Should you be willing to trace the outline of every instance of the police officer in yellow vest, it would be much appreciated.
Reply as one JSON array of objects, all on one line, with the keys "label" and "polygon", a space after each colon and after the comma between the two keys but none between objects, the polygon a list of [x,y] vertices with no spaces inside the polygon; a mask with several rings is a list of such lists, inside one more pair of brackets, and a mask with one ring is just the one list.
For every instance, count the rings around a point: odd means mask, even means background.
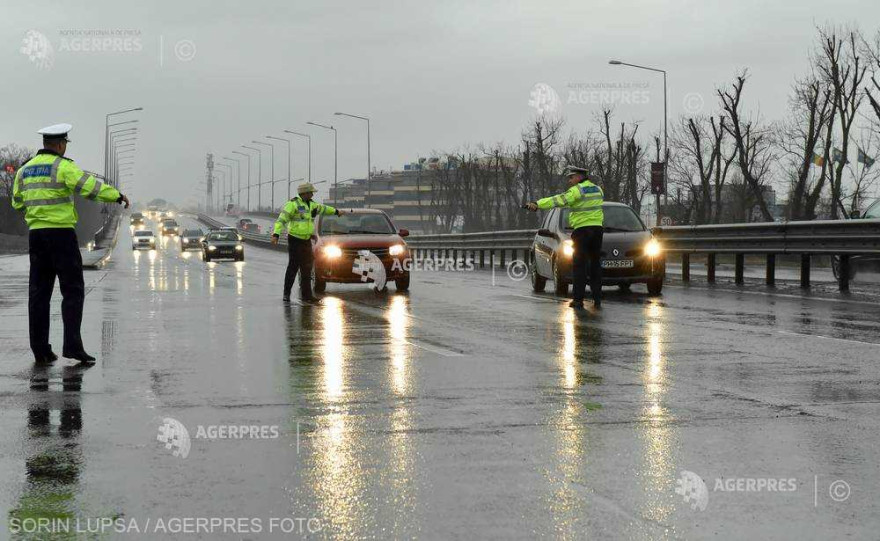
[{"label": "police officer in yellow vest", "polygon": [[24,210],[29,232],[30,273],[29,278],[29,323],[30,345],[37,364],[58,360],[49,343],[50,301],[57,275],[63,300],[61,308],[64,327],[63,356],[86,363],[94,363],[95,359],[85,351],[80,332],[84,300],[84,284],[81,255],[74,228],[78,219],[73,200],[74,193],[94,201],[124,203],[127,209],[130,201],[115,189],[81,170],[72,160],[64,157],[68,141],[67,135],[73,126],[69,124],[58,124],[37,131],[43,136],[43,149],[34,157],[18,169],[14,180],[12,206],[18,210]]},{"label": "police officer in yellow vest", "polygon": [[602,189],[588,180],[586,168],[568,166],[565,170],[570,188],[564,193],[541,199],[526,206],[532,211],[562,207],[569,208],[568,221],[573,231],[571,237],[574,245],[573,264],[573,299],[570,305],[575,308],[582,308],[586,284],[587,266],[589,262],[590,286],[595,308],[599,308],[601,304],[602,277],[601,272],[601,250],[604,231],[603,227],[604,217],[602,207],[604,196]]},{"label": "police officer in yellow vest", "polygon": [[313,295],[311,287],[311,276],[314,260],[311,239],[314,233],[314,218],[320,214],[329,215],[339,215],[340,211],[331,206],[318,203],[312,200],[316,188],[311,183],[305,183],[298,186],[297,191],[299,195],[286,203],[274,225],[273,244],[277,244],[282,232],[287,228],[289,260],[285,276],[283,298],[284,302],[289,302],[291,290],[298,272],[300,276],[300,294],[302,301],[315,304],[319,300]]}]

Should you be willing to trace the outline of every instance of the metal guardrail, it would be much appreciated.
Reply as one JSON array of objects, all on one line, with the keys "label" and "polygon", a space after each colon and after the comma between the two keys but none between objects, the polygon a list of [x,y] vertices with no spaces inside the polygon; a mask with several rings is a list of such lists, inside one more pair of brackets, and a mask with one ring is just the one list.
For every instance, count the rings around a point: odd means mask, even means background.
[{"label": "metal guardrail", "polygon": [[840,291],[849,290],[851,255],[880,255],[880,220],[842,220],[837,221],[815,221],[658,227],[653,230],[654,234],[662,243],[666,253],[680,254],[682,261],[682,281],[690,280],[690,254],[707,253],[707,273],[709,282],[715,282],[716,254],[735,254],[735,282],[741,285],[744,281],[744,255],[749,254],[766,254],[766,285],[775,285],[776,254],[797,254],[801,256],[801,287],[806,288],[810,286],[811,257],[817,255],[830,255],[839,258],[837,272]]}]

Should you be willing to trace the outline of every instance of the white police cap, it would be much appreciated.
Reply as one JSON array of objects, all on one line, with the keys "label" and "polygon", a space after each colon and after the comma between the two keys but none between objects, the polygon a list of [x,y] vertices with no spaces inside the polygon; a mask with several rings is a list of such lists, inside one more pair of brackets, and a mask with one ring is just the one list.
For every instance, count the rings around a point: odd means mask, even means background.
[{"label": "white police cap", "polygon": [[42,128],[36,132],[47,138],[54,139],[63,139],[69,141],[67,138],[67,134],[72,130],[72,125],[65,123],[58,124]]}]

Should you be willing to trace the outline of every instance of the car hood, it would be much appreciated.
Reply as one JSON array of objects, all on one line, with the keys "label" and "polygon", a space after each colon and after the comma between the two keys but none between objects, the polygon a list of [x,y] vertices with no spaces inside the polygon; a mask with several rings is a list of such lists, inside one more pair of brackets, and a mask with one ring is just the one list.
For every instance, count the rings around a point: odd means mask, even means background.
[{"label": "car hood", "polygon": [[399,235],[395,234],[369,235],[367,234],[356,234],[352,235],[325,235],[320,238],[319,245],[326,245],[330,244],[337,245],[344,248],[386,248],[396,244],[400,244],[404,241]]},{"label": "car hood", "polygon": [[[603,236],[602,250],[606,256],[614,257],[630,257],[641,254],[645,245],[652,237],[651,231],[623,232],[610,232],[606,231]],[[618,255],[614,256],[613,252],[616,248]]]}]

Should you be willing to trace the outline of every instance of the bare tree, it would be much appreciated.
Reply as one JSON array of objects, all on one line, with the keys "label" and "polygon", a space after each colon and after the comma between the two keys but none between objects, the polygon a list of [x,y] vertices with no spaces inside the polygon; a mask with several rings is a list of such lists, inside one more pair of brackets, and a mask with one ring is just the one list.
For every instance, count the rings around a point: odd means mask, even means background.
[{"label": "bare tree", "polygon": [[778,126],[779,138],[779,147],[787,159],[785,166],[790,176],[790,186],[786,217],[791,220],[810,220],[816,218],[816,206],[823,190],[825,177],[821,173],[815,183],[810,181],[817,149],[822,141],[834,113],[833,109],[832,90],[821,82],[815,75],[811,75],[795,83],[792,95],[789,100],[791,115]]},{"label": "bare tree", "polygon": [[846,212],[842,199],[842,180],[847,161],[850,139],[850,132],[865,94],[862,87],[867,71],[867,64],[862,60],[861,51],[864,40],[856,29],[842,30],[828,27],[820,30],[820,38],[822,42],[822,53],[818,67],[825,83],[832,89],[832,100],[835,116],[839,119],[840,147],[840,159],[834,160],[833,174],[829,175],[832,201],[831,218],[837,220],[840,211]]},{"label": "bare tree", "polygon": [[749,189],[763,220],[772,222],[773,218],[765,199],[764,192],[770,164],[773,158],[771,133],[755,120],[743,118],[741,107],[742,91],[748,75],[746,69],[738,75],[729,87],[716,90],[724,111],[730,122],[723,127],[732,136],[736,149],[739,168],[745,184]]}]

